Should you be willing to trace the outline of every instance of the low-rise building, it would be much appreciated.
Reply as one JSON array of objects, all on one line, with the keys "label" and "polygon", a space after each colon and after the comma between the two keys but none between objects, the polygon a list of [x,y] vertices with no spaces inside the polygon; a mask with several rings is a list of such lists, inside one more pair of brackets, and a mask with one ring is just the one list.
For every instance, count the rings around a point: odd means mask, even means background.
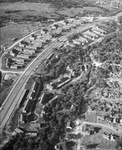
[{"label": "low-rise building", "polygon": [[98,37],[98,35],[94,33],[89,31],[88,29],[87,31],[83,33],[88,36],[89,36],[93,39],[96,39],[94,38]]},{"label": "low-rise building", "polygon": [[26,44],[22,44],[20,41],[19,46],[19,47],[23,47],[24,49],[25,45]]},{"label": "low-rise building", "polygon": [[89,36],[85,34],[83,34],[84,37],[90,40],[91,40],[93,39]]},{"label": "low-rise building", "polygon": [[37,46],[35,45],[27,45],[29,46],[25,46],[27,47],[25,48],[32,49],[36,50],[37,48]]},{"label": "low-rise building", "polygon": [[63,77],[59,83],[58,82],[57,88],[60,88],[61,87],[70,81],[71,81],[71,78],[65,77]]},{"label": "low-rise building", "polygon": [[120,119],[120,124],[122,127],[122,119]]},{"label": "low-rise building", "polygon": [[81,24],[81,20],[75,20],[73,23],[77,24],[75,25],[80,25]]},{"label": "low-rise building", "polygon": [[17,69],[19,68],[15,65],[11,65],[10,68],[13,69]]},{"label": "low-rise building", "polygon": [[26,136],[32,137],[36,137],[37,136],[37,132],[33,133],[27,133]]},{"label": "low-rise building", "polygon": [[23,48],[21,47],[14,47],[14,49],[18,51],[22,51]]},{"label": "low-rise building", "polygon": [[88,42],[88,40],[80,36],[77,40],[78,41],[82,43],[82,45],[83,45]]},{"label": "low-rise building", "polygon": [[24,63],[24,59],[18,58],[12,58],[13,61],[20,62]]},{"label": "low-rise building", "polygon": [[75,21],[75,19],[73,18],[67,18],[67,21],[70,22],[70,23]]},{"label": "low-rise building", "polygon": [[24,104],[23,113],[29,113],[30,109],[30,108],[32,101],[31,99],[28,99],[25,105]]},{"label": "low-rise building", "polygon": [[74,44],[67,41],[66,41],[64,45],[65,48],[67,46],[74,47],[76,46]]},{"label": "low-rise building", "polygon": [[98,27],[93,27],[93,30],[100,32],[102,35],[106,33],[106,31],[101,29]]},{"label": "low-rise building", "polygon": [[39,42],[37,46],[37,49],[42,48],[42,42]]},{"label": "low-rise building", "polygon": [[23,51],[22,53],[23,55],[27,55],[32,56],[34,54],[32,52],[28,51]]},{"label": "low-rise building", "polygon": [[17,129],[16,127],[15,132],[19,133],[23,133],[23,131],[18,128]]},{"label": "low-rise building", "polygon": [[23,67],[24,63],[25,62],[21,62],[17,61],[14,63],[17,64],[18,67]]},{"label": "low-rise building", "polygon": [[32,41],[36,39],[36,37],[33,37],[32,35],[28,38]]},{"label": "low-rise building", "polygon": [[77,45],[78,45],[82,44],[77,40],[73,40],[73,43]]},{"label": "low-rise building", "polygon": [[94,29],[92,29],[92,32],[98,35],[102,34],[98,31]]},{"label": "low-rise building", "polygon": [[57,89],[60,88],[67,83],[71,81],[71,77],[69,75],[65,74],[66,75],[62,76],[56,80],[50,83],[50,84],[52,87]]},{"label": "low-rise building", "polygon": [[8,73],[4,75],[4,80],[9,80],[13,78],[14,76],[14,75],[9,73],[8,75]]},{"label": "low-rise building", "polygon": [[19,54],[18,53],[17,58],[29,59],[29,56],[31,55]]},{"label": "low-rise building", "polygon": [[11,49],[10,54],[11,56],[15,56],[15,52],[14,54],[12,50]]},{"label": "low-rise building", "polygon": [[24,48],[23,51],[25,53],[34,54],[35,52],[35,50],[33,49],[29,50],[31,49]]},{"label": "low-rise building", "polygon": [[65,30],[69,30],[70,29],[70,25],[68,24],[62,27],[64,31]]},{"label": "low-rise building", "polygon": [[29,44],[31,41],[29,37],[28,37],[23,40]]}]

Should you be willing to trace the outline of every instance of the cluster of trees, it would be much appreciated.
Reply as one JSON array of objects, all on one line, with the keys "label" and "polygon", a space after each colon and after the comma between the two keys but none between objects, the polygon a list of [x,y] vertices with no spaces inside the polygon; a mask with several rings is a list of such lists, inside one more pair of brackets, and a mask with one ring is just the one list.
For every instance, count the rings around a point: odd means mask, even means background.
[{"label": "cluster of trees", "polygon": [[41,2],[43,0],[0,0],[0,3],[9,2],[14,2],[12,3],[17,2]]},{"label": "cluster of trees", "polygon": [[6,16],[0,16],[0,27],[4,27],[6,23],[7,23],[12,19],[10,17]]},{"label": "cluster of trees", "polygon": [[0,0],[0,3],[7,2],[36,2],[37,3],[42,2],[46,3],[44,2],[49,3],[53,6],[57,8],[61,8],[64,7],[69,8],[83,6],[81,7],[86,6],[88,6],[89,3],[83,0],[82,0],[79,2],[80,1],[70,0]]},{"label": "cluster of trees", "polygon": [[98,44],[98,46],[93,50],[97,53],[94,56],[95,59],[101,61],[99,62],[104,62],[111,63],[120,64],[121,62],[121,57],[120,53],[121,54],[122,38],[122,33],[116,33],[112,35],[105,38],[102,43]]},{"label": "cluster of trees", "polygon": [[[87,90],[88,77],[86,77],[82,82],[74,83],[75,84],[70,84],[66,86],[62,89],[62,94],[54,101],[45,106],[44,111],[45,111],[44,118],[44,125],[41,124],[41,121],[40,123],[41,127],[38,131],[38,136],[35,138],[26,138],[26,136],[20,134],[19,137],[16,137],[12,146],[12,150],[25,150],[23,149],[32,150],[30,149],[37,150],[54,150],[54,146],[64,138],[65,134],[65,129],[66,125],[69,120],[74,120],[80,115],[86,111],[86,105],[87,101],[84,99],[84,95]],[[77,55],[72,55],[74,54],[73,50],[68,56],[62,56],[56,64],[52,66],[51,70],[54,70],[54,77],[59,76],[60,73],[64,73],[61,71],[65,71],[66,67],[71,64],[71,62],[75,63],[75,61],[80,58],[77,58],[78,53]],[[72,104],[74,106],[71,108]]]},{"label": "cluster of trees", "polygon": [[[73,70],[75,71],[76,75],[77,76],[81,74],[81,70],[80,68],[85,62],[89,63],[91,61],[90,56],[89,57],[91,47],[89,47],[86,49],[82,49],[81,46],[77,46],[74,48],[68,47],[66,48],[64,47],[59,50],[55,50],[59,52],[59,57],[58,61],[53,60],[55,61],[55,63],[51,63],[53,62],[51,61],[46,64],[47,65],[43,64],[43,70],[41,70],[41,74],[43,75],[42,77],[45,82],[49,81],[50,79],[54,79],[59,77],[59,75],[64,74],[68,71],[66,71],[67,66],[72,66]],[[45,72],[44,74],[42,73]]]},{"label": "cluster of trees", "polygon": [[[7,148],[2,150],[6,150],[9,147],[10,150],[45,150],[54,150],[54,146],[59,142],[62,141],[65,135],[65,129],[66,125],[69,120],[72,121],[79,117],[82,114],[86,112],[88,102],[91,101],[89,94],[90,89],[94,90],[94,88],[99,87],[106,86],[106,84],[102,79],[107,77],[109,74],[109,70],[107,69],[110,69],[109,65],[104,68],[95,68],[93,65],[92,67],[85,76],[84,79],[77,81],[79,82],[71,83],[67,85],[61,89],[62,94],[58,96],[58,98],[45,106],[44,111],[45,111],[44,118],[43,117],[44,121],[43,125],[40,121],[40,128],[38,129],[38,133],[37,137],[34,138],[26,137],[25,134],[20,134],[18,135],[9,142],[6,146]],[[120,33],[118,34],[114,34],[105,38],[105,40],[101,43],[87,48],[87,54],[84,49],[84,52],[80,47],[76,47],[74,51],[74,49],[67,49],[68,53],[67,52],[67,56],[64,51],[58,61],[56,61],[52,66],[49,62],[49,64],[45,64],[44,69],[45,73],[42,73],[41,77],[42,77],[43,82],[46,82],[50,80],[50,79],[57,78],[60,74],[64,74],[68,65],[70,65],[74,64],[78,62],[83,63],[84,61],[91,61],[89,57],[89,53],[93,51],[96,51],[96,56],[101,62],[105,62],[108,60],[117,63],[117,59],[113,57],[114,53],[116,58],[117,53],[121,52],[122,40],[122,34]],[[119,145],[118,149],[122,147],[122,145],[121,140],[118,140]],[[93,89],[94,84],[96,84],[96,85]],[[87,92],[87,97],[86,95]],[[85,56],[85,60],[84,59]]]},{"label": "cluster of trees", "polygon": [[121,25],[122,23],[122,16],[118,17],[118,21]]},{"label": "cluster of trees", "polygon": [[105,30],[108,34],[116,31],[118,28],[117,22],[113,20],[110,21],[105,23],[105,27],[106,25]]},{"label": "cluster of trees", "polygon": [[28,15],[24,18],[22,19],[25,21],[39,21],[46,22],[48,19],[48,17],[44,16],[32,16]]}]

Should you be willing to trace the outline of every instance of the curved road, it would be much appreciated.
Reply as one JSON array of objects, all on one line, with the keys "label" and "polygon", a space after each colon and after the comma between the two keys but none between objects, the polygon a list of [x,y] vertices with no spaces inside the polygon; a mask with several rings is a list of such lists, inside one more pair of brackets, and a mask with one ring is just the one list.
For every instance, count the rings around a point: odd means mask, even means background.
[{"label": "curved road", "polygon": [[38,57],[32,61],[32,62],[26,69],[20,77],[14,86],[11,91],[2,105],[2,109],[0,113],[0,128],[2,129],[4,127],[12,112],[17,103],[19,103],[20,99],[19,99],[23,90],[24,90],[23,87],[27,80],[31,74],[32,72],[40,62],[41,61],[42,61],[51,53],[53,48],[56,47],[57,47],[61,44],[59,43],[54,43],[52,44],[45,49],[39,56],[38,54]]},{"label": "curved road", "polygon": [[[7,97],[2,105],[2,107],[0,109],[0,125],[1,133],[3,129],[11,114],[16,106],[17,105],[20,103],[21,99],[22,98],[20,98],[24,90],[24,86],[31,74],[38,64],[42,61],[49,55],[51,54],[53,48],[59,47],[59,46],[63,44],[62,43],[55,41],[55,42],[46,47],[43,51],[43,52],[38,55],[27,67],[13,87],[11,91]],[[59,38],[58,41],[62,41],[67,39],[65,38],[76,31],[70,31],[72,32],[68,33],[65,35]],[[82,32],[82,31],[87,29],[88,27],[89,29],[89,25],[87,26],[83,27],[85,28],[80,29],[80,32]],[[9,50],[17,44],[16,42],[15,44],[10,47]],[[19,41],[19,42],[26,38],[27,36],[25,37]],[[34,32],[30,34],[30,35],[34,33]],[[36,30],[35,32],[37,32]]]},{"label": "curved road", "polygon": [[18,44],[26,38],[39,31],[40,31],[40,29],[36,29],[38,30],[34,31],[20,39],[13,44],[8,48],[7,48],[3,54],[1,55],[0,60],[0,70],[2,67],[2,57],[9,52],[12,48]]}]

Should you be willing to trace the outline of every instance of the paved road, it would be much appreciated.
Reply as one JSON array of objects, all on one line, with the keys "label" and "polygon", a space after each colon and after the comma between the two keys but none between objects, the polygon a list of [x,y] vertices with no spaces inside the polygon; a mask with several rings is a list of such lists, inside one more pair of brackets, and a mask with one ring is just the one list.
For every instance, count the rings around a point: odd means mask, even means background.
[{"label": "paved road", "polygon": [[51,53],[53,48],[56,47],[57,47],[61,44],[59,43],[54,43],[52,44],[43,51],[37,58],[38,59],[34,59],[34,61],[28,66],[24,72],[20,77],[19,79],[14,86],[12,91],[10,93],[7,98],[4,102],[2,106],[3,109],[1,111],[1,115],[0,113],[1,117],[0,119],[1,123],[1,128],[3,128],[9,118],[9,117],[17,103],[19,103],[19,99],[24,89],[23,86],[25,82],[26,84],[26,82],[28,78],[32,72],[40,62],[44,59]]},{"label": "paved road", "polygon": [[[10,116],[14,109],[16,105],[20,103],[21,99],[20,100],[21,94],[22,94],[24,89],[24,85],[33,71],[40,62],[44,60],[47,56],[51,54],[53,48],[59,47],[59,46],[63,44],[60,42],[54,41],[56,42],[54,42],[50,45],[45,47],[45,48],[42,53],[39,54],[27,67],[18,80],[13,87],[11,91],[2,105],[0,112],[0,116],[1,116],[0,120],[0,124],[1,132],[2,130]],[[65,35],[59,38],[59,41],[63,41],[66,37],[67,36],[68,36],[74,32],[76,31],[70,31],[72,32],[68,33]],[[85,29],[89,28],[89,26],[85,26],[81,31],[85,30]],[[13,48],[17,43],[16,43],[9,48],[9,49]],[[17,42],[19,42],[26,38],[25,37],[19,41]],[[32,34],[31,32],[30,36]]]},{"label": "paved road", "polygon": [[15,46],[28,37],[35,33],[40,31],[40,29],[39,29],[35,31],[34,31],[27,35],[15,42],[15,43],[5,50],[5,54],[4,52],[3,56],[9,52],[7,51],[9,51]]},{"label": "paved road", "polygon": [[105,125],[107,124],[96,123],[84,121],[82,125],[86,124],[90,125],[94,125],[104,127],[102,128],[107,128],[115,132],[116,133],[122,133],[122,131],[120,130],[116,130],[113,126]]},{"label": "paved road", "polygon": [[4,57],[4,55],[8,53],[11,49],[22,41],[33,34],[40,31],[40,29],[39,29],[35,31],[34,31],[27,35],[15,42],[15,43],[5,50],[5,52],[1,55],[0,60],[0,70],[2,67],[2,57]]}]

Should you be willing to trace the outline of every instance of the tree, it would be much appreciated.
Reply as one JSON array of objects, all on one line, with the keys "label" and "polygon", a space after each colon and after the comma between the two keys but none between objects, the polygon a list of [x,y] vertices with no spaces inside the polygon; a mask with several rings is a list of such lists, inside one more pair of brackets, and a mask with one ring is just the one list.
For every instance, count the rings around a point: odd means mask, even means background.
[{"label": "tree", "polygon": [[122,137],[118,138],[116,140],[116,146],[117,150],[121,150],[122,148]]}]

